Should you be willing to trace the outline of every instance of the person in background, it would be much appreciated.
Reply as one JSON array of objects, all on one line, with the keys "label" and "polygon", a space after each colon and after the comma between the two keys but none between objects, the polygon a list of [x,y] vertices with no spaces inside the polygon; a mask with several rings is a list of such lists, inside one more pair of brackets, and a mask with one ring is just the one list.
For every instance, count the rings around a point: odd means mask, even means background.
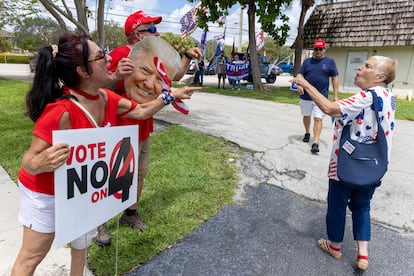
[{"label": "person in background", "polygon": [[218,90],[220,87],[221,79],[222,81],[222,86],[224,90],[225,88],[225,82],[227,73],[226,70],[226,61],[227,59],[225,55],[224,51],[221,51],[220,56],[217,57],[217,60],[216,73],[218,77]]},{"label": "person in background", "polygon": [[[298,72],[298,77],[303,77],[310,83],[323,95],[328,99],[329,87],[329,80],[331,77],[334,95],[334,101],[338,100],[338,71],[336,65],[335,60],[326,56],[326,43],[323,39],[314,40],[313,49],[313,56],[304,61]],[[305,130],[305,134],[302,142],[309,142],[310,138],[310,133],[311,117],[314,117],[313,134],[314,134],[313,141],[311,148],[311,153],[319,153],[319,140],[322,129],[322,122],[324,115],[309,95],[306,90],[299,86],[298,88],[300,95],[300,107],[303,118],[303,122]]]},{"label": "person in background", "polygon": [[203,57],[201,57],[201,58],[198,62],[198,66],[199,70],[198,68],[199,76],[199,82],[198,82],[202,87],[203,83],[205,69],[205,65],[203,59]]},{"label": "person in background", "polygon": [[300,75],[291,81],[303,88],[323,112],[335,118],[334,136],[328,173],[329,181],[329,186],[327,202],[326,226],[328,239],[318,239],[318,244],[321,249],[337,259],[342,257],[341,247],[343,240],[345,228],[347,206],[352,213],[353,235],[357,245],[356,267],[365,271],[368,267],[368,244],[371,238],[370,209],[370,203],[376,188],[381,185],[381,181],[371,186],[354,186],[341,182],[337,175],[337,165],[339,145],[343,128],[350,124],[351,138],[360,142],[374,141],[378,128],[375,112],[373,108],[373,97],[370,92],[378,94],[378,109],[381,125],[386,135],[388,150],[388,161],[390,156],[395,123],[396,100],[393,94],[387,87],[396,77],[396,62],[388,57],[380,56],[371,56],[364,64],[359,67],[354,82],[362,91],[346,99],[331,102],[319,91]]},{"label": "person in background", "polygon": [[[135,69],[135,63],[128,58],[129,53],[135,44],[147,37],[159,36],[156,26],[162,21],[162,16],[150,16],[140,10],[129,15],[125,22],[124,29],[125,34],[128,40],[128,44],[117,47],[108,54],[113,58],[108,70],[115,72],[116,79],[107,85],[115,90],[115,92],[121,95],[126,95],[124,84],[124,79],[133,73]],[[122,224],[127,225],[138,231],[144,231],[148,229],[147,225],[143,222],[138,212],[138,204],[144,184],[145,173],[138,174],[138,180],[137,203],[126,210],[120,220]],[[153,132],[153,117],[140,121],[139,125],[140,137],[140,142],[144,143],[140,146],[139,161],[139,171],[146,171],[148,166],[150,150],[149,139],[150,132]],[[191,48],[184,53],[181,58],[181,65],[173,80],[180,80],[185,73],[189,64],[192,59],[201,57],[201,50],[197,48]],[[107,223],[105,223],[98,227],[98,234],[94,241],[99,245],[105,246],[110,245],[111,239]],[[146,159],[140,159],[148,156]]]},{"label": "person in background", "polygon": [[[26,96],[27,114],[35,124],[30,147],[23,155],[21,168],[18,174],[18,184],[20,191],[20,201],[19,220],[23,225],[23,242],[12,269],[12,275],[33,275],[37,266],[44,258],[50,249],[55,235],[55,218],[54,171],[67,161],[69,154],[69,145],[65,143],[52,144],[52,130],[94,128],[95,124],[99,126],[115,126],[119,117],[135,119],[146,119],[176,99],[188,99],[196,89],[187,87],[178,89],[170,93],[166,92],[153,101],[138,105],[134,102],[124,98],[107,89],[102,89],[103,85],[113,79],[113,73],[107,69],[112,59],[87,36],[68,34],[60,38],[58,44],[41,48],[38,52],[38,60],[32,87]],[[85,263],[91,241],[96,232],[96,228],[71,242],[71,276],[83,275]],[[81,108],[86,109],[90,114],[90,118]]]},{"label": "person in background", "polygon": [[[238,90],[242,89],[241,88],[241,80],[239,79],[235,80],[232,80],[231,85],[232,83],[232,90],[234,90],[237,82]],[[239,57],[236,53],[236,55],[234,55],[233,62],[237,64],[238,63],[240,63]]]}]

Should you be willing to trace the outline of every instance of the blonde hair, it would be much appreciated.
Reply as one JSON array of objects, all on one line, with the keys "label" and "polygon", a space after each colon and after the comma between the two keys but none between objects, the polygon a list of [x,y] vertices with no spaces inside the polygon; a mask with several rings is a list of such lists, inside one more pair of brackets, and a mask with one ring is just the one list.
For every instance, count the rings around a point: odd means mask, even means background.
[{"label": "blonde hair", "polygon": [[371,58],[375,59],[376,61],[376,72],[379,74],[384,74],[386,78],[384,81],[387,85],[393,81],[395,81],[394,80],[396,76],[396,72],[397,62],[394,60],[388,57],[382,56],[372,56]]},{"label": "blonde hair", "polygon": [[180,69],[181,65],[181,59],[179,54],[168,42],[163,39],[159,37],[153,36],[149,36],[136,43],[130,52],[129,57],[133,62],[137,66],[140,62],[140,58],[138,57],[151,55],[160,58],[164,65],[167,72],[167,75],[170,80],[173,80],[175,76]]}]

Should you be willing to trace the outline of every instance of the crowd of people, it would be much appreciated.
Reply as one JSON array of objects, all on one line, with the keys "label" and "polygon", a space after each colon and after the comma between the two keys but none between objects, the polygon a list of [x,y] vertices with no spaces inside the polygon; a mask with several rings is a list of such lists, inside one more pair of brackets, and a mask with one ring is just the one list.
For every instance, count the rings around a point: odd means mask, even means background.
[{"label": "crowd of people", "polygon": [[[38,52],[38,61],[32,88],[26,95],[27,114],[35,124],[30,147],[24,154],[18,177],[20,196],[19,220],[23,226],[23,242],[12,270],[12,275],[33,275],[36,268],[49,251],[55,236],[55,222],[54,171],[65,163],[69,155],[69,145],[65,143],[52,144],[52,130],[90,128],[99,126],[139,125],[139,149],[137,201],[125,210],[119,221],[137,231],[146,231],[148,227],[138,213],[139,201],[148,169],[150,152],[150,136],[153,131],[153,115],[168,104],[175,104],[183,99],[190,99],[193,93],[202,88],[197,86],[171,89],[171,81],[177,81],[184,75],[191,60],[201,58],[201,50],[192,47],[181,56],[175,49],[159,36],[156,27],[163,19],[159,16],[150,16],[139,10],[128,17],[124,28],[128,43],[117,48],[107,55],[89,36],[72,34],[63,35],[57,44],[43,47]],[[395,98],[386,86],[395,79],[396,61],[382,56],[371,56],[357,71],[355,83],[362,91],[344,100],[338,100],[338,71],[334,60],[325,55],[326,41],[316,40],[313,46],[313,56],[305,60],[298,73],[291,81],[297,85],[305,130],[304,142],[310,142],[310,117],[314,117],[312,153],[317,153],[320,133],[322,129],[322,119],[325,114],[334,117],[334,137],[340,137],[344,126],[350,125],[353,139],[361,141],[375,139],[377,126],[372,108],[373,98],[368,90],[376,93],[381,102],[381,125],[387,133],[388,155],[390,152],[394,128]],[[342,256],[341,247],[344,235],[346,210],[348,206],[352,213],[353,234],[357,244],[357,267],[364,270],[368,268],[368,243],[370,239],[370,203],[376,188],[380,186],[380,181],[374,185],[361,187],[354,186],[341,182],[337,175],[337,153],[340,139],[334,139],[329,163],[328,206],[326,217],[327,239],[318,239],[318,247],[338,260]],[[71,242],[71,275],[83,275],[86,257],[93,238],[101,246],[111,245],[111,239],[107,224],[105,223],[96,229],[76,239]],[[223,51],[217,63],[218,88],[223,87],[226,76],[225,64],[226,58]],[[328,100],[329,79],[331,79],[334,92],[334,101]],[[199,84],[203,83],[204,64],[199,63]],[[240,89],[240,82],[234,82],[232,87]],[[175,108],[186,114],[185,108]]]}]

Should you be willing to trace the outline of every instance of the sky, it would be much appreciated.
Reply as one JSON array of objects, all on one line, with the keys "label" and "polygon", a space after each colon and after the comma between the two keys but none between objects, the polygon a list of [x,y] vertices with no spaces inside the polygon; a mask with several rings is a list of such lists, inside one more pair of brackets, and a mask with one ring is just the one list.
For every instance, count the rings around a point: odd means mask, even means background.
[{"label": "sky", "polygon": [[[152,16],[159,15],[163,17],[163,21],[157,26],[160,32],[171,32],[179,35],[181,26],[179,22],[183,15],[190,10],[196,3],[191,3],[185,0],[131,0],[127,1],[123,0],[111,0],[108,5],[106,16],[105,20],[113,20],[123,27],[126,17],[130,14],[141,9],[146,13]],[[240,10],[240,6],[235,6],[228,13],[226,27],[226,36],[225,45],[233,45],[233,40],[237,48],[239,42]],[[291,29],[289,35],[286,45],[291,45],[296,37],[298,20],[300,12],[300,0],[293,0],[291,6],[286,12],[289,16],[289,24]],[[242,45],[248,42],[248,36],[247,9],[243,10],[242,33]],[[215,39],[213,37],[222,33],[225,27],[221,27],[217,24],[211,23],[209,26],[209,31],[207,35],[207,40]],[[198,28],[191,36],[200,41],[202,32],[201,28]],[[94,10],[95,1],[87,1],[92,11]],[[256,32],[260,30],[260,24],[256,23]],[[95,28],[92,21],[90,24],[91,29]],[[311,13],[308,10],[308,15]]]}]

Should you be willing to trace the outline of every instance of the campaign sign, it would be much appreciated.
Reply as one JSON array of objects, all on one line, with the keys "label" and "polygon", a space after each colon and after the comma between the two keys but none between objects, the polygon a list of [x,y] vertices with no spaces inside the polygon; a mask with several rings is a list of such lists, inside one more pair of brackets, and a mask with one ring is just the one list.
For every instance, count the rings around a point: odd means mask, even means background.
[{"label": "campaign sign", "polygon": [[63,130],[53,131],[53,144],[64,142],[68,144],[70,149],[69,157],[65,164],[58,168],[54,173],[55,201],[55,244],[58,248],[70,242],[95,228],[110,219],[136,202],[137,196],[138,174],[138,125],[132,126],[109,127]]},{"label": "campaign sign", "polygon": [[226,61],[226,68],[227,76],[229,80],[241,80],[245,78],[249,75],[250,71],[250,62],[248,61]]}]

